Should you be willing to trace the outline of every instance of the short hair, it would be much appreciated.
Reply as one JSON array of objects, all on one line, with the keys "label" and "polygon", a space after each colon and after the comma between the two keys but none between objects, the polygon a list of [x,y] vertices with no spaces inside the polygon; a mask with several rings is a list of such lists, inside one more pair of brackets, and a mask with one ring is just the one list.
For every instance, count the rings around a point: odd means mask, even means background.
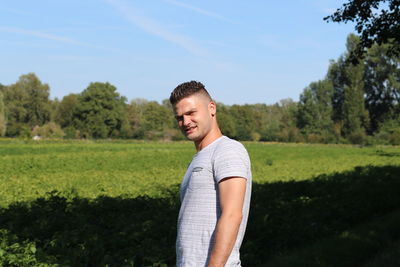
[{"label": "short hair", "polygon": [[201,82],[193,81],[189,81],[191,82],[186,82],[179,85],[172,91],[169,99],[171,104],[174,105],[180,101],[181,100],[192,95],[197,94],[202,94],[206,96],[211,101],[212,99],[205,87]]}]

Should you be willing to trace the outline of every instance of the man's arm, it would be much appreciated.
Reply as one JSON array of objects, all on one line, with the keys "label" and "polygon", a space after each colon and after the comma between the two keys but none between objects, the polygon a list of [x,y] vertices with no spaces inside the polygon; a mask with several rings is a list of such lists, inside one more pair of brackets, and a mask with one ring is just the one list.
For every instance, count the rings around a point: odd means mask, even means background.
[{"label": "man's arm", "polygon": [[236,240],[242,218],[242,212],[246,188],[246,179],[241,177],[230,177],[222,180],[219,184],[219,198],[221,209],[221,215],[218,220],[215,232],[215,243],[212,250],[208,266],[211,267],[220,267],[224,266],[231,252]]}]

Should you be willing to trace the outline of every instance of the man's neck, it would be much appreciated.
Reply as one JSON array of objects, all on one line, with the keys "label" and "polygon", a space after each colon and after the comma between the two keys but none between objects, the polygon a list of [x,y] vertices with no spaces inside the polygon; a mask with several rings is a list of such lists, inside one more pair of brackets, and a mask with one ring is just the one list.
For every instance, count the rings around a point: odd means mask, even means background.
[{"label": "man's neck", "polygon": [[198,142],[194,141],[195,145],[197,152],[198,152],[213,142],[217,139],[222,136],[222,134],[219,128],[217,128],[206,135],[203,139]]}]

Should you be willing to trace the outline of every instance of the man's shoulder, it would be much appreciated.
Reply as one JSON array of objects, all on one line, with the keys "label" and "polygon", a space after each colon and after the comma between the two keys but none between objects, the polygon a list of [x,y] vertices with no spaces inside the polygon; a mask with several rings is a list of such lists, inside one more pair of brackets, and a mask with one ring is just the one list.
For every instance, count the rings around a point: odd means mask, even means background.
[{"label": "man's shoulder", "polygon": [[236,140],[230,138],[226,136],[223,136],[222,138],[215,148],[214,153],[215,157],[224,157],[228,156],[229,158],[233,156],[234,155],[241,155],[247,157],[248,157],[248,153],[244,145],[240,142]]},{"label": "man's shoulder", "polygon": [[213,156],[212,161],[214,173],[217,182],[218,182],[227,177],[242,177],[251,178],[250,164],[251,165],[249,156],[243,144],[233,139],[226,137],[225,136],[218,145]]},{"label": "man's shoulder", "polygon": [[230,138],[226,136],[223,136],[222,139],[216,147],[215,149],[218,150],[224,150],[228,147],[229,148],[241,150],[247,151],[243,144],[240,142],[236,140]]}]

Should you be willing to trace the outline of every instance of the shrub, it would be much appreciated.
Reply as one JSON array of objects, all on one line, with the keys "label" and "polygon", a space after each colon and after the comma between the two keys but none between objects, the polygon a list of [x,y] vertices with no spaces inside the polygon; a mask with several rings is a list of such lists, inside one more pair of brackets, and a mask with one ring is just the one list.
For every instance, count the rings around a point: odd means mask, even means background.
[{"label": "shrub", "polygon": [[309,143],[322,143],[323,141],[323,137],[321,135],[313,133],[306,135],[306,141]]},{"label": "shrub", "polygon": [[279,134],[279,140],[285,142],[302,142],[305,140],[297,127],[285,127],[283,128],[282,128]]},{"label": "shrub", "polygon": [[388,120],[380,124],[379,131],[375,136],[381,142],[385,144],[398,145],[400,145],[400,119],[391,119],[393,120]]},{"label": "shrub", "polygon": [[395,128],[397,129],[394,129],[392,133],[389,136],[389,143],[393,145],[400,145],[400,128]]},{"label": "shrub", "polygon": [[35,126],[33,130],[32,131],[32,135],[37,135],[46,138],[61,138],[65,136],[65,134],[64,132],[59,125],[53,122],[50,122],[42,126]]},{"label": "shrub", "polygon": [[261,135],[257,132],[252,132],[251,135],[251,140],[254,141],[259,141],[261,137]]},{"label": "shrub", "polygon": [[164,140],[168,140],[179,141],[186,140],[185,136],[182,134],[180,130],[174,129],[166,129],[164,135]]},{"label": "shrub", "polygon": [[388,144],[389,136],[390,134],[386,132],[379,132],[374,135],[374,139],[375,139],[377,143],[384,145],[388,145],[389,143]]},{"label": "shrub", "polygon": [[0,135],[1,137],[5,135],[6,131],[6,120],[4,116],[3,117],[1,113],[0,116]]},{"label": "shrub", "polygon": [[36,253],[37,251],[35,243],[27,241],[20,242],[17,237],[6,230],[2,229],[0,231],[0,266],[55,266],[50,264],[42,264],[37,261]]},{"label": "shrub", "polygon": [[364,131],[360,130],[358,131],[356,131],[348,135],[347,138],[352,144],[364,144],[366,139],[366,135]]},{"label": "shrub", "polygon": [[11,123],[7,125],[6,132],[6,136],[11,137],[15,137],[30,138],[31,136],[31,131],[30,127],[26,124],[22,123]]},{"label": "shrub", "polygon": [[73,126],[69,126],[63,129],[63,130],[65,134],[64,138],[69,139],[76,139],[80,138],[80,134],[79,130],[76,130]]},{"label": "shrub", "polygon": [[382,144],[380,141],[380,140],[373,136],[366,136],[365,140],[364,141],[364,145],[368,146],[372,146]]},{"label": "shrub", "polygon": [[162,139],[164,135],[162,131],[149,130],[151,131],[145,131],[145,136],[144,136],[146,140],[151,140],[153,141]]}]

